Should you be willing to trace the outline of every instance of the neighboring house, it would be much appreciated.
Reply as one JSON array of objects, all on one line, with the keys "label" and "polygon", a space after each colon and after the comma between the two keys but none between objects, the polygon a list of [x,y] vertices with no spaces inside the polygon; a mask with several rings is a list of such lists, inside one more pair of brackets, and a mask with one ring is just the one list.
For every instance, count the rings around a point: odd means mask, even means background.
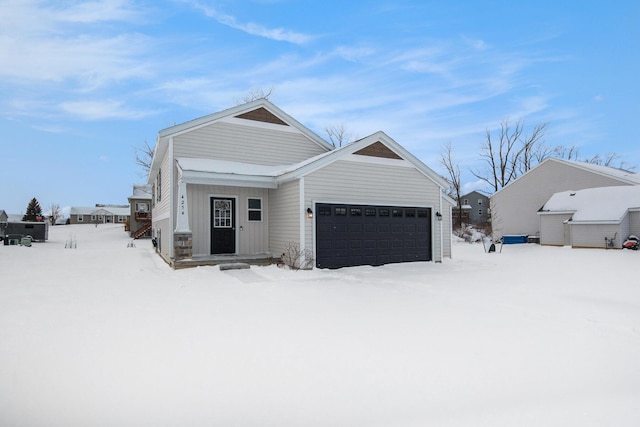
[{"label": "neighboring house", "polygon": [[546,245],[563,245],[575,247],[604,248],[621,248],[624,241],[630,235],[640,236],[640,186],[615,186],[594,188],[556,193],[549,199],[538,213],[540,224],[540,243]]},{"label": "neighboring house", "polygon": [[492,227],[495,238],[505,235],[525,235],[536,236],[540,234],[540,222],[537,213],[540,209],[554,193],[573,190],[574,191],[590,188],[613,186],[631,186],[640,185],[640,175],[614,168],[586,163],[553,158],[545,160],[514,181],[497,192],[490,198]]},{"label": "neighboring house", "polygon": [[69,221],[70,224],[92,224],[115,223],[119,223],[126,224],[130,219],[130,209],[128,205],[104,205],[98,204],[93,207],[71,207]]},{"label": "neighboring house", "polygon": [[143,237],[151,237],[152,224],[151,221],[151,206],[152,190],[150,185],[137,184],[133,186],[133,193],[128,199],[130,207],[130,215],[129,228],[130,236],[135,239]]},{"label": "neighboring house", "polygon": [[473,191],[460,197],[462,215],[459,214],[457,206],[453,208],[453,219],[455,224],[458,225],[459,219],[460,217],[463,223],[473,225],[484,225],[489,222],[490,214],[489,205],[490,207],[489,197],[477,191]]},{"label": "neighboring house", "polygon": [[159,131],[148,181],[152,188],[152,222],[157,251],[173,267],[214,263],[224,260],[273,261],[295,248],[314,255],[316,267],[337,267],[409,261],[439,261],[451,255],[451,208],[454,202],[443,193],[448,183],[382,131],[337,149],[267,100],[260,99]]}]

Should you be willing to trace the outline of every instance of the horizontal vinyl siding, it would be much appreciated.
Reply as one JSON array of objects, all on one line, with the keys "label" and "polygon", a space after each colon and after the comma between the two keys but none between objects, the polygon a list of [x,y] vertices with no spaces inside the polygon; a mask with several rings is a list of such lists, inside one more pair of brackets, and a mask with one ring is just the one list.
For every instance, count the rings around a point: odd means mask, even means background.
[{"label": "horizontal vinyl siding", "polygon": [[626,237],[621,237],[621,230],[618,225],[580,224],[571,224],[571,230],[572,246],[579,248],[606,248],[605,237],[610,238],[616,236],[614,244],[616,248],[621,248],[621,243]]},{"label": "horizontal vinyl siding", "polygon": [[158,229],[161,232],[159,245],[160,251],[165,260],[169,260],[172,255],[173,243],[173,236],[172,231],[173,229],[170,225],[168,219],[159,221],[153,223],[153,236],[157,237],[158,233]]},{"label": "horizontal vinyl siding", "polygon": [[303,208],[300,205],[300,185],[298,180],[281,185],[278,189],[273,190],[269,190],[270,207],[269,212],[270,223],[269,228],[269,252],[275,257],[280,257],[285,250],[289,242],[300,243],[300,216]]},{"label": "horizontal vinyl siding", "polygon": [[553,194],[557,192],[597,187],[624,185],[620,181],[604,176],[577,168],[553,162],[548,162],[538,166],[491,197],[491,206],[492,224],[495,235],[499,237],[505,234],[524,234],[535,235],[539,233],[539,221],[537,213]]},{"label": "horizontal vinyl siding", "polygon": [[[305,209],[315,201],[359,204],[425,206],[433,208],[433,216],[440,208],[440,188],[414,168],[402,167],[361,162],[337,161],[330,165],[305,177]],[[432,222],[433,255],[434,261],[440,261],[440,231],[444,230],[446,235],[450,226],[447,219],[441,222],[437,221]],[[305,238],[308,250],[313,250],[314,238],[312,225],[310,221],[305,228]]]},{"label": "horizontal vinyl siding", "polygon": [[[238,187],[195,185],[188,184],[187,189],[187,195],[189,207],[189,223],[192,231],[193,255],[208,255],[211,251],[211,210],[210,201],[212,195],[234,198],[236,202],[236,251],[240,254],[264,254],[268,252],[268,190]],[[247,204],[248,198],[257,198],[262,199],[262,222],[248,221],[248,209]]]},{"label": "horizontal vinyl siding", "polygon": [[209,158],[258,164],[273,165],[283,165],[297,163],[326,151],[300,133],[284,132],[252,126],[245,126],[219,122],[184,134],[174,138],[174,152],[176,157]]}]

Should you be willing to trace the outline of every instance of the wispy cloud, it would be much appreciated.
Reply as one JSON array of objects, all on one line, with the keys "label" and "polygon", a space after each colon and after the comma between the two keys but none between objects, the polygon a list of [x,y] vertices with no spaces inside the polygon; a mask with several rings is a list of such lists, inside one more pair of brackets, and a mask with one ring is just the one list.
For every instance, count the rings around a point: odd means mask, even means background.
[{"label": "wispy cloud", "polygon": [[107,100],[105,101],[82,101],[64,102],[60,104],[60,108],[65,112],[84,120],[124,119],[134,120],[142,118],[156,113],[152,111],[135,110],[127,106],[121,101]]},{"label": "wispy cloud", "polygon": [[185,0],[185,2],[197,9],[202,11],[205,15],[215,20],[219,23],[246,33],[252,35],[278,41],[283,41],[299,45],[305,44],[311,41],[314,37],[310,35],[281,28],[269,28],[259,24],[251,22],[245,23],[238,22],[234,16],[220,12],[212,7],[203,4],[197,1]]}]

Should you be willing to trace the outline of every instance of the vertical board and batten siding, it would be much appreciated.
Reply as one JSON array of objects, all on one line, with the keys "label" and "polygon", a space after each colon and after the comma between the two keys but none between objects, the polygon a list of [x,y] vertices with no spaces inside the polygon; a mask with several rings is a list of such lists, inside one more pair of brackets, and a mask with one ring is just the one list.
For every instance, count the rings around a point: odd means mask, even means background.
[{"label": "vertical board and batten siding", "polygon": [[620,248],[622,242],[626,237],[621,237],[621,229],[619,225],[599,224],[571,224],[571,235],[572,239],[571,244],[573,248],[606,248],[606,242],[605,238],[612,238],[615,236],[614,248]]},{"label": "vertical board and batten siding", "polygon": [[[187,195],[189,206],[189,222],[192,233],[193,256],[209,255],[211,251],[211,196],[222,197],[227,196],[236,200],[236,251],[240,254],[268,254],[268,206],[268,189],[240,187],[197,185],[187,184]],[[262,199],[262,221],[248,221],[248,198],[257,198]]]},{"label": "vertical board and batten siding", "polygon": [[[306,176],[304,194],[305,205],[302,210],[312,206],[314,201],[336,203],[362,204],[400,206],[414,206],[431,207],[434,215],[439,208],[440,198],[440,188],[414,168],[354,161],[340,160]],[[434,261],[441,261],[440,257],[441,227],[448,227],[447,222],[432,221],[433,255]],[[306,249],[314,251],[313,223],[310,221],[306,223],[305,231]]]},{"label": "vertical board and batten siding", "polygon": [[537,212],[549,199],[554,193],[565,191],[608,186],[627,185],[618,180],[593,172],[554,161],[545,161],[496,193],[491,198],[491,210],[493,230],[497,236],[513,234],[523,234],[536,235],[540,232]]},{"label": "vertical board and batten siding", "polygon": [[[207,158],[256,164],[273,165],[285,165],[297,163],[327,151],[300,133],[291,131],[291,127],[282,126],[286,131],[280,131],[262,126],[241,125],[222,122],[218,122],[174,137],[174,157]],[[281,125],[270,125],[276,127]],[[248,124],[253,123],[247,120]]]},{"label": "vertical board and batten siding", "polygon": [[546,215],[540,215],[540,245],[564,246],[566,242],[565,239],[565,226],[564,222],[570,218],[571,218],[572,214],[550,214]]},{"label": "vertical board and batten siding", "polygon": [[300,205],[300,182],[297,180],[280,185],[277,189],[269,189],[269,216],[270,220],[269,229],[269,251],[273,257],[280,257],[286,249],[289,242],[300,244],[300,216],[303,208]]}]

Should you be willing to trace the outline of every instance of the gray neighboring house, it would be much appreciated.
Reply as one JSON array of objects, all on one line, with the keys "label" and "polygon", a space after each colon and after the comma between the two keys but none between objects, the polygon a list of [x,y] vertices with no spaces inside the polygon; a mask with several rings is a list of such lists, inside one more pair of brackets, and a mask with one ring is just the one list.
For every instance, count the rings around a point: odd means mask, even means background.
[{"label": "gray neighboring house", "polygon": [[150,185],[144,184],[137,184],[133,186],[133,194],[128,198],[130,209],[130,214],[129,229],[130,237],[137,239],[144,237],[151,237],[152,224],[151,221],[151,207],[152,189]]},{"label": "gray neighboring house", "polygon": [[232,261],[273,262],[295,247],[313,254],[314,262],[303,267],[336,268],[355,265],[377,265],[392,262],[421,261],[439,261],[451,255],[451,208],[456,203],[445,195],[446,181],[386,134],[379,132],[337,149],[266,99],[260,99],[162,130],[158,134],[148,182],[152,187],[152,218],[154,242],[161,257],[174,268]]},{"label": "gray neighboring house", "polygon": [[30,236],[35,241],[44,241],[48,240],[48,232],[49,222],[47,221],[36,222],[28,221],[22,221],[23,215],[13,214],[7,214],[4,210],[0,210],[0,236],[5,242],[7,245],[6,238],[10,237],[14,240],[18,241],[25,236]]},{"label": "gray neighboring house", "polygon": [[540,224],[540,243],[544,245],[552,245],[591,248],[621,248],[623,241],[631,235],[640,236],[640,186],[615,186],[613,187],[602,187],[556,193],[549,199],[538,213]]},{"label": "gray neighboring house", "polygon": [[4,238],[5,236],[7,226],[8,222],[8,215],[4,210],[0,210],[0,238]]},{"label": "gray neighboring house", "polygon": [[[469,224],[474,225],[483,225],[488,223],[490,219],[490,201],[489,197],[477,191],[473,191],[464,195],[460,198],[463,214],[464,221]],[[454,208],[454,221],[457,221],[456,212],[457,208]]]},{"label": "gray neighboring house", "polygon": [[119,223],[124,225],[128,223],[130,214],[130,209],[128,205],[107,205],[97,204],[96,206],[90,207],[81,207],[75,206],[71,207],[69,221],[70,224],[96,224]]},{"label": "gray neighboring house", "polygon": [[497,237],[508,235],[525,235],[536,236],[540,235],[540,223],[538,212],[554,193],[566,191],[575,191],[589,188],[619,186],[635,186],[640,185],[640,175],[619,169],[586,163],[553,158],[548,158],[490,197],[492,224],[493,233]]}]

